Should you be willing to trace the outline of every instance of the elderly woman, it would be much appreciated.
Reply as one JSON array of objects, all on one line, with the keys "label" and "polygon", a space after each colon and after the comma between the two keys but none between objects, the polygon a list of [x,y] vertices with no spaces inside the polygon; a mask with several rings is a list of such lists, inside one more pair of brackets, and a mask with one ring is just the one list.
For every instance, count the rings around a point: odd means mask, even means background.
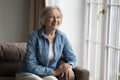
[{"label": "elderly woman", "polygon": [[[76,56],[75,56],[72,48],[65,34],[59,30],[58,29],[62,21],[62,14],[59,8],[55,6],[53,8],[53,6],[51,7],[45,7],[42,11],[40,17],[41,28],[37,30],[32,32],[29,37],[27,45],[27,52],[23,61],[16,75],[16,80],[58,80],[56,77],[56,76],[61,75],[62,78],[65,74],[66,75],[66,79],[70,80],[74,80],[74,73],[72,69],[76,67]],[[67,62],[62,64],[58,67],[57,68],[57,64],[61,57],[62,54]]]}]

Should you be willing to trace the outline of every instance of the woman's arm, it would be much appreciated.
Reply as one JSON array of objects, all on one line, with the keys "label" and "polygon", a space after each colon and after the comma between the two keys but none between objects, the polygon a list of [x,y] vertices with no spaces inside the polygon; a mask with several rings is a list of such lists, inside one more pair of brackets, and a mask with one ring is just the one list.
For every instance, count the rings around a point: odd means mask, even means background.
[{"label": "woman's arm", "polygon": [[64,42],[65,40],[64,44],[63,53],[65,59],[68,64],[72,65],[72,68],[75,68],[76,67],[77,59],[75,55],[71,45],[66,36],[65,37]]},{"label": "woman's arm", "polygon": [[38,35],[37,36],[38,33],[37,32],[33,32],[30,36],[28,40],[27,50],[26,59],[26,67],[29,72],[39,75],[45,75],[43,76],[47,75],[51,75],[51,71],[52,73],[53,69],[49,68],[45,66],[43,66],[39,64],[38,63],[37,59],[36,58],[36,45],[37,41],[36,43],[37,39]]}]

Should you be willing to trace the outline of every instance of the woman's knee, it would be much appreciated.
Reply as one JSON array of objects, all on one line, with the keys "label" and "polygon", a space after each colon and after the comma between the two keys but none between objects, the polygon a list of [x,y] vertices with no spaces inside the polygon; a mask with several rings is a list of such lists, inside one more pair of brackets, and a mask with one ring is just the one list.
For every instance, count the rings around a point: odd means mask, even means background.
[{"label": "woman's knee", "polygon": [[59,80],[54,76],[45,76],[47,77],[43,77],[43,80]]},{"label": "woman's knee", "polygon": [[16,74],[15,80],[44,80],[42,78],[34,74],[28,75],[26,75]]}]

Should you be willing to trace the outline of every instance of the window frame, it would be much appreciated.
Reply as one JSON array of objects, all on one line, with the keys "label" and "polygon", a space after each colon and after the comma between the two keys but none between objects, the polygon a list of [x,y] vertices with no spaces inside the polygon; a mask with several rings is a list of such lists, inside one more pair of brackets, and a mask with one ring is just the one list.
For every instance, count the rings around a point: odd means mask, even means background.
[{"label": "window frame", "polygon": [[[109,55],[108,50],[108,48],[114,48],[120,50],[118,47],[110,46],[112,45],[107,44],[108,39],[109,27],[108,28],[109,22],[108,24],[109,20],[108,22],[109,18],[109,14],[108,16],[109,8],[108,10],[109,6],[108,8],[109,5],[115,6],[119,6],[114,4],[112,5],[113,4],[108,4],[108,2],[109,1],[105,0],[104,1],[103,7],[105,11],[104,18],[103,17],[104,21],[103,19],[103,25],[104,27],[102,29],[103,33],[101,34],[103,35],[102,38],[102,43],[101,41],[102,45],[101,43],[102,48],[101,51],[101,56],[104,58],[101,58],[101,64],[104,64],[99,67],[101,67],[100,70],[101,68],[100,72],[101,70],[100,75],[100,80],[108,80],[109,78],[109,72],[108,74],[109,71],[109,67],[108,69],[109,63],[108,65],[109,60],[108,53]],[[88,19],[89,15],[88,13],[90,12],[89,9],[91,7],[87,7],[92,3],[95,3],[93,2],[88,1],[90,0],[86,0],[85,4],[86,8],[85,6],[85,14],[86,12],[85,16],[86,15],[85,19],[85,23],[84,26],[85,24],[84,33],[84,67],[90,69],[88,67],[90,66],[88,65],[89,63],[88,45],[90,41],[91,41],[95,43],[98,43],[96,42],[95,41],[88,38],[87,35],[90,33],[88,32],[89,26],[88,28],[89,24],[89,20],[88,22],[89,18]],[[94,4],[102,4],[100,3],[94,2],[96,3]],[[120,31],[119,32],[118,30],[119,35],[117,36],[120,36],[120,35]],[[119,31],[120,29],[119,28],[118,26]]]}]

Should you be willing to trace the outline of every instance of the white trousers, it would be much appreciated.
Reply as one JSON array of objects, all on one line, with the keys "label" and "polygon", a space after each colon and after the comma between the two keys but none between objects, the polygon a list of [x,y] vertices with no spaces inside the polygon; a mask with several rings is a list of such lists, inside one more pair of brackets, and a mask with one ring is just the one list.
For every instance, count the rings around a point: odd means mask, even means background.
[{"label": "white trousers", "polygon": [[24,75],[16,74],[15,80],[59,80],[54,76],[48,76],[42,77],[42,78],[37,75],[33,74],[25,76],[27,75]]}]

